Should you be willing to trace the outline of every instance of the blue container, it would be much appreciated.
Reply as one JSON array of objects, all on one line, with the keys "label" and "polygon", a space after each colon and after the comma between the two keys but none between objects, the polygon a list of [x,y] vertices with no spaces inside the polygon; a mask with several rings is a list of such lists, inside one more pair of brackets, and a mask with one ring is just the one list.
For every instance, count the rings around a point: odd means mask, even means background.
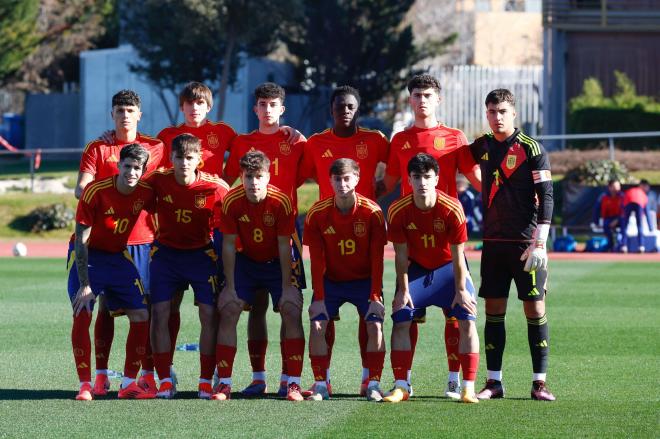
[{"label": "blue container", "polygon": [[24,148],[24,116],[12,113],[3,113],[3,120],[4,132],[3,136],[11,145],[17,148]]},{"label": "blue container", "polygon": [[576,248],[576,241],[572,235],[565,235],[567,236],[562,236],[555,239],[553,243],[553,251],[558,252],[575,252]]},{"label": "blue container", "polygon": [[596,236],[589,239],[586,243],[585,252],[604,252],[608,251],[608,242],[606,237],[600,236]]}]

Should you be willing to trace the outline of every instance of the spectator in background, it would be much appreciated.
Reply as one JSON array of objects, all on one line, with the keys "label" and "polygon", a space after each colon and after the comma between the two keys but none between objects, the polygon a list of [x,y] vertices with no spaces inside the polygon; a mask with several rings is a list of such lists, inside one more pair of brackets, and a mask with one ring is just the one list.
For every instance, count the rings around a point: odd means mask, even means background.
[{"label": "spectator in background", "polygon": [[622,191],[620,182],[616,180],[610,180],[608,183],[608,190],[599,199],[594,210],[594,220],[592,225],[592,229],[596,229],[596,223],[602,228],[608,241],[608,251],[615,251],[617,247],[616,233],[616,229],[621,223],[623,212],[623,205],[624,195]]},{"label": "spectator in background", "polygon": [[640,186],[647,196],[648,201],[645,210],[649,227],[651,231],[657,228],[652,226],[657,226],[658,202],[658,194],[651,187],[647,179],[642,179],[640,182]]},{"label": "spectator in background", "polygon": [[456,182],[457,192],[457,196],[463,208],[467,222],[467,230],[470,237],[473,237],[473,234],[478,233],[480,230],[482,218],[481,205],[481,199],[480,194],[476,194],[468,189],[468,179],[461,174],[458,174]]},{"label": "spectator in background", "polygon": [[[641,220],[643,216],[646,218],[643,213],[647,206],[648,202],[648,198],[646,193],[642,188],[642,184],[641,183],[625,191],[623,203],[624,207],[624,212],[621,223],[623,238],[623,244],[620,250],[625,254],[628,250],[628,243],[629,239],[627,229],[629,219],[631,214],[634,214],[636,219],[638,248],[641,254],[646,250],[643,244],[643,235],[642,231],[643,229]],[[648,223],[650,230],[652,225]]]}]

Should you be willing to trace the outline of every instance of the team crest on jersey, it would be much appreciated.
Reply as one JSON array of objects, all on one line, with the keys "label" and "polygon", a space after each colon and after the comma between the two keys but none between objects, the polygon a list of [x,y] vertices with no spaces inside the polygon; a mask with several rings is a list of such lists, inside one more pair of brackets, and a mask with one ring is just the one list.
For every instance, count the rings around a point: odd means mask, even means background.
[{"label": "team crest on jersey", "polygon": [[73,351],[75,357],[76,355],[76,357],[84,355],[84,353],[83,349],[79,348],[74,348]]},{"label": "team crest on jersey", "polygon": [[434,144],[433,146],[435,150],[442,150],[445,146],[445,138],[439,137],[435,137],[434,140]]},{"label": "team crest on jersey", "polygon": [[435,219],[433,223],[434,229],[434,231],[439,232],[441,233],[445,231],[445,224],[444,220],[440,219]]},{"label": "team crest on jersey", "polygon": [[287,142],[280,142],[279,145],[279,150],[281,154],[287,156],[291,154],[291,145]]},{"label": "team crest on jersey", "polygon": [[218,147],[220,144],[218,136],[214,133],[211,133],[207,135],[207,142],[209,147],[214,149]]},{"label": "team crest on jersey", "polygon": [[195,195],[195,207],[200,209],[205,207],[206,203],[206,195],[204,194],[199,194]]},{"label": "team crest on jersey", "polygon": [[368,145],[363,142],[356,145],[356,150],[357,158],[361,160],[366,159],[368,156]]},{"label": "team crest on jersey", "polygon": [[118,162],[118,161],[117,157],[113,154],[105,161],[110,162],[116,162],[114,163]]},{"label": "team crest on jersey", "polygon": [[133,214],[136,215],[140,213],[143,208],[144,204],[144,202],[142,199],[138,199],[134,202],[133,207]]},{"label": "team crest on jersey", "polygon": [[263,215],[263,221],[266,226],[270,227],[274,226],[275,222],[275,218],[273,213],[269,212],[265,212]]},{"label": "team crest on jersey", "polygon": [[366,223],[363,221],[358,221],[354,223],[354,234],[358,237],[364,237],[366,234]]},{"label": "team crest on jersey", "polygon": [[517,160],[517,156],[515,155],[508,155],[506,161],[506,168],[511,170],[515,168]]}]

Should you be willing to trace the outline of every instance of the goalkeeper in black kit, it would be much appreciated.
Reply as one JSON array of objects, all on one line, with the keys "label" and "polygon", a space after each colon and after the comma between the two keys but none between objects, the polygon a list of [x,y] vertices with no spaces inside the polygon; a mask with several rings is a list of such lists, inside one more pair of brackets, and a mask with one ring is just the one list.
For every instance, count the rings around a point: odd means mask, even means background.
[{"label": "goalkeeper in black kit", "polygon": [[470,146],[473,157],[480,165],[482,177],[482,196],[484,208],[484,232],[479,296],[485,299],[486,320],[484,338],[488,375],[486,385],[476,396],[480,399],[504,398],[505,394],[502,378],[502,359],[506,341],[505,318],[510,285],[514,281],[527,319],[528,337],[533,369],[531,395],[533,400],[554,401],[555,397],[545,386],[549,344],[549,336],[545,305],[546,285],[548,273],[546,244],[552,216],[553,202],[552,181],[548,156],[542,145],[515,128],[515,98],[509,90],[498,89],[490,92],[485,99],[487,119],[492,132],[479,138]]}]

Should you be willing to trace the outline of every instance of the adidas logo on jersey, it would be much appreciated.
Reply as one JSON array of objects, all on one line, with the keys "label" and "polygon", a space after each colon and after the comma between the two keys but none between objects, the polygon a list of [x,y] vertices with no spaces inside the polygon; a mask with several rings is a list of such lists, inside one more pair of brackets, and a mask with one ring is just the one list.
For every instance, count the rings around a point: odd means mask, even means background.
[{"label": "adidas logo on jersey", "polygon": [[163,197],[163,200],[169,203],[173,203],[173,201],[171,195],[165,195],[167,196]]},{"label": "adidas logo on jersey", "polygon": [[486,153],[484,153],[480,159],[480,160],[484,161],[488,161],[489,160],[488,153],[487,151]]},{"label": "adidas logo on jersey", "polygon": [[107,160],[107,162],[116,162],[114,163],[118,162],[118,160],[114,154],[110,156]]},{"label": "adidas logo on jersey", "polygon": [[113,208],[114,207],[110,207],[105,213],[105,215],[113,215],[115,212]]},{"label": "adidas logo on jersey", "polygon": [[322,154],[323,159],[324,158],[332,158],[333,156],[332,152],[328,149]]},{"label": "adidas logo on jersey", "polygon": [[331,226],[330,226],[322,233],[325,234],[334,234],[336,233],[333,227]]},{"label": "adidas logo on jersey", "polygon": [[418,230],[415,224],[411,222],[412,223],[409,223],[406,227],[407,230]]},{"label": "adidas logo on jersey", "polygon": [[403,150],[407,150],[411,149],[411,147],[410,143],[406,141],[404,145],[403,145],[401,149]]},{"label": "adidas logo on jersey", "polygon": [[247,214],[242,215],[244,216],[239,217],[238,221],[242,222],[246,222],[246,223],[250,222],[249,218]]}]

